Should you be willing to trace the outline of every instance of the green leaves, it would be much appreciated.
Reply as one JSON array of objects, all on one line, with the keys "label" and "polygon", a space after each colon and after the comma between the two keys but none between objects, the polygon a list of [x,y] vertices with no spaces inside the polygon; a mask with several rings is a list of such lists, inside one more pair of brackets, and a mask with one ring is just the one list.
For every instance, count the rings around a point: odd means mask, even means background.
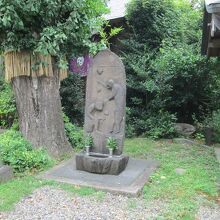
[{"label": "green leaves", "polygon": [[[68,116],[63,113],[63,117],[64,121],[66,135],[73,148],[82,148],[84,147],[84,143],[83,130],[81,128],[76,126],[75,124],[71,123],[69,118],[68,117]],[[92,139],[88,140],[91,141],[91,140]]]},{"label": "green leaves", "polygon": [[12,1],[2,0],[0,2],[0,50],[4,51],[9,50],[28,50],[42,53],[46,55],[47,54],[55,55],[62,58],[65,55],[69,55],[88,52],[91,46],[94,50],[94,47],[90,38],[94,32],[94,30],[99,30],[104,21],[99,17],[107,11],[103,0],[82,0],[78,1],[74,0],[43,0],[39,1],[31,0],[16,0]]},{"label": "green leaves", "polygon": [[115,150],[116,148],[117,150],[117,140],[115,138],[111,137],[110,136],[107,140],[107,148]]},{"label": "green leaves", "polygon": [[[200,44],[202,37],[201,33],[202,25],[202,11],[200,7],[193,8],[191,1],[185,0],[132,0],[127,9],[127,20],[131,30],[130,39],[122,41],[123,47],[121,53],[126,67],[128,95],[127,104],[130,110],[127,119],[129,126],[129,131],[135,131],[136,135],[146,134],[155,137],[169,136],[172,132],[172,123],[167,122],[174,122],[173,115],[177,116],[177,121],[193,123],[192,115],[195,114],[197,119],[201,120],[204,115],[220,106],[219,67],[219,62],[215,59],[208,59],[200,55]],[[164,132],[166,126],[168,133]]]},{"label": "green leaves", "polygon": [[16,110],[15,101],[10,85],[2,82],[4,81],[0,79],[0,127],[8,128],[9,127],[12,125],[16,116]]},{"label": "green leaves", "polygon": [[45,151],[41,149],[35,150],[33,150],[32,145],[22,137],[20,133],[12,130],[10,130],[5,133],[0,135],[0,155],[4,163],[9,165],[13,168],[15,172],[21,173],[29,171],[40,170],[44,168],[49,165],[52,161],[51,159]]}]

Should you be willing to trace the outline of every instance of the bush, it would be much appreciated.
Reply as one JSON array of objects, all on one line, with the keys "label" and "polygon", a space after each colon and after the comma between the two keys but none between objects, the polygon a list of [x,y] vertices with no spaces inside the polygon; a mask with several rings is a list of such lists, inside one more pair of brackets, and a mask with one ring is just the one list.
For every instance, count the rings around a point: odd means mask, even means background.
[{"label": "bush", "polygon": [[84,124],[83,123],[84,117],[85,93],[85,79],[78,75],[74,74],[69,74],[68,78],[62,81],[61,84],[60,92],[62,105],[63,106],[63,110],[65,113],[69,118],[72,123],[76,123],[80,125]]},{"label": "bush", "polygon": [[129,29],[128,39],[122,40],[121,54],[126,68],[127,80],[127,106],[129,110],[127,118],[126,132],[127,136],[141,135],[150,136],[154,138],[172,137],[174,133],[172,123],[176,121],[193,124],[193,114],[199,121],[203,121],[203,116],[208,114],[214,110],[219,109],[220,105],[219,61],[216,59],[209,59],[202,57],[200,51],[202,35],[202,17],[203,11],[198,7],[194,8],[191,1],[185,0],[178,0],[174,1],[168,0],[132,0],[128,5],[127,14],[127,18]]},{"label": "bush", "polygon": [[78,127],[70,122],[70,120],[67,115],[63,114],[65,130],[66,134],[67,137],[72,146],[72,147],[83,148],[84,146],[84,141],[83,132],[82,128]]},{"label": "bush", "polygon": [[51,159],[45,151],[46,150],[38,149],[33,149],[31,144],[26,140],[25,140],[19,132],[11,130],[8,131],[0,135],[0,155],[4,163],[11,166],[14,170],[14,171],[19,173],[28,172],[32,172],[37,170],[41,170],[50,164],[52,161]]},{"label": "bush", "polygon": [[208,60],[206,57],[202,57],[197,51],[198,49],[198,45],[190,45],[182,44],[175,47],[171,46],[165,46],[160,52],[157,57],[152,63],[154,70],[154,75],[158,77],[160,76],[162,81],[166,81],[161,88],[170,87],[170,90],[164,90],[160,97],[164,100],[166,100],[165,105],[166,110],[177,114],[179,121],[193,123],[193,115],[195,115],[197,119],[201,121],[204,114],[207,115],[211,111],[219,106],[220,91],[218,79],[219,64],[216,59],[212,59]]},{"label": "bush", "polygon": [[10,85],[3,82],[3,79],[0,78],[0,127],[4,128],[8,128],[11,127],[13,123],[17,116],[16,115],[16,111],[15,100]]},{"label": "bush", "polygon": [[144,112],[138,116],[134,117],[133,116],[128,114],[127,120],[127,124],[126,129],[127,129],[126,134],[130,136],[127,137],[137,136],[135,135],[140,135],[154,139],[163,138],[171,138],[175,136],[174,122],[175,124],[176,120],[176,119],[175,115],[171,114],[168,112],[163,111],[159,111],[157,114],[152,112],[150,113]]}]

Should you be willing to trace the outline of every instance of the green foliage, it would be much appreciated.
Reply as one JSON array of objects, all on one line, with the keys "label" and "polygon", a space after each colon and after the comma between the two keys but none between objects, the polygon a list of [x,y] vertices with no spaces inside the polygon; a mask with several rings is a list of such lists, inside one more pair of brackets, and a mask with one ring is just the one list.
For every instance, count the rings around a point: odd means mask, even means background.
[{"label": "green foliage", "polygon": [[205,138],[204,134],[203,134],[199,132],[197,132],[194,136],[194,137],[196,140],[204,142]]},{"label": "green foliage", "polygon": [[176,122],[176,118],[175,115],[169,113],[162,110],[154,113],[150,111],[148,113],[147,111],[139,112],[139,110],[137,110],[137,114],[133,112],[129,115],[127,115],[127,128],[130,130],[127,130],[129,136],[131,137],[136,135],[140,135],[149,137],[153,139],[164,138],[171,138],[175,136],[176,135],[174,127],[174,123]]},{"label": "green foliage", "polygon": [[94,31],[99,31],[102,25],[103,21],[100,17],[103,13],[107,12],[107,10],[103,0],[82,0],[78,1],[66,0],[44,0],[40,1],[26,0],[27,1],[17,0],[12,1],[2,0],[0,3],[0,49],[3,51],[14,50],[27,50],[37,52],[44,54],[49,54],[57,56],[62,59],[63,55],[89,51],[89,50],[94,51],[94,47],[97,47],[96,43],[92,43],[90,38]]},{"label": "green foliage", "polygon": [[113,149],[113,150],[117,149],[117,142],[115,138],[111,137],[110,136],[107,140],[107,146],[109,149]]},{"label": "green foliage", "polygon": [[68,78],[62,81],[61,84],[60,92],[62,105],[63,106],[63,110],[68,117],[69,117],[71,122],[75,124],[79,124],[81,127],[83,124],[84,118],[85,92],[85,78],[83,78],[76,74],[69,74]]},{"label": "green foliage", "polygon": [[[143,188],[143,196],[137,199],[132,198],[128,199],[128,204],[130,213],[137,203],[137,209],[148,207],[152,207],[159,202],[160,208],[157,213],[157,219],[182,220],[194,220],[199,208],[202,207],[214,207],[219,197],[219,189],[218,184],[220,177],[220,168],[216,159],[213,148],[207,148],[196,146],[189,147],[185,145],[178,144],[174,144],[170,142],[155,141],[140,138],[138,139],[130,139],[125,141],[125,153],[133,157],[144,159],[154,158],[160,163],[160,167],[154,173],[150,178],[149,183]],[[0,207],[0,211],[8,211],[13,209],[14,205],[24,197],[29,195],[37,188],[45,186],[51,186],[56,188],[65,190],[70,193],[73,193],[79,196],[94,196],[93,200],[100,202],[100,195],[102,198],[105,194],[90,188],[79,187],[48,180],[40,180],[32,176],[28,176],[23,178],[17,178],[6,183],[0,184],[0,196],[1,200]],[[179,175],[175,172],[176,168],[181,168],[186,170],[185,174]]]},{"label": "green foliage", "polygon": [[103,28],[101,28],[100,33],[99,32],[101,38],[101,42],[100,43],[104,46],[110,47],[110,43],[109,42],[111,38],[119,34],[123,29],[122,27],[116,27],[112,28],[109,22],[110,21],[106,21],[103,26]]},{"label": "green foliage", "polygon": [[[157,139],[165,137],[168,138],[174,137],[176,133],[175,134],[174,124],[176,121],[176,117],[168,112],[164,112],[163,111],[159,112],[159,115],[152,115],[145,121],[146,131],[145,135],[146,135],[154,139]],[[147,130],[148,129],[150,130]]]},{"label": "green foliage", "polygon": [[4,163],[10,165],[14,170],[16,172],[20,173],[33,171],[37,170],[41,170],[50,164],[52,161],[48,155],[44,150],[40,149],[33,149],[31,144],[23,138],[21,134],[20,133],[16,131],[10,130],[0,135],[0,155]]},{"label": "green foliage", "polygon": [[176,31],[175,24],[176,24],[175,20],[177,19],[176,15],[177,15],[176,11],[175,11],[171,0],[156,0],[158,1],[150,0],[133,0],[128,4],[127,15],[127,19],[134,32],[135,37],[139,43],[146,43],[150,47],[154,49],[159,47],[163,39],[174,36]]},{"label": "green foliage", "polygon": [[83,134],[83,130],[79,127],[78,127],[72,123],[71,124],[70,120],[67,115],[63,114],[65,130],[67,137],[72,146],[72,147],[83,148],[84,146],[83,140],[84,140]]},{"label": "green foliage", "polygon": [[156,59],[152,63],[153,68],[158,76],[161,76],[162,81],[165,77],[166,88],[170,88],[163,92],[162,98],[165,102],[166,109],[177,113],[177,117],[182,121],[192,122],[192,117],[194,113],[199,120],[203,115],[209,113],[209,111],[219,106],[220,102],[219,101],[220,94],[219,90],[218,75],[219,68],[217,60],[215,59],[208,60],[206,57],[202,57],[197,50],[198,50],[198,46],[193,44],[191,45],[182,44],[175,47],[165,46],[158,55]]},{"label": "green foliage", "polygon": [[92,147],[93,145],[93,138],[91,134],[88,134],[85,138],[85,146],[89,146]]},{"label": "green foliage", "polygon": [[[123,47],[121,51],[121,55],[125,63],[127,76],[127,104],[129,111],[127,118],[127,133],[129,136],[140,135],[146,135],[152,137],[173,137],[173,128],[172,126],[175,121],[175,117],[178,122],[193,123],[193,114],[200,121],[211,111],[220,107],[219,61],[216,59],[208,59],[200,55],[200,51],[202,35],[202,11],[200,7],[195,7],[195,2],[175,0],[161,0],[157,1],[149,0],[132,0],[127,9],[128,13],[127,18],[128,24],[132,32],[129,39],[122,41]],[[163,129],[167,126],[167,132]]]},{"label": "green foliage", "polygon": [[13,95],[12,90],[9,84],[4,83],[2,79],[0,77],[0,127],[4,128],[8,128],[11,127],[16,117],[16,111],[15,100]]}]

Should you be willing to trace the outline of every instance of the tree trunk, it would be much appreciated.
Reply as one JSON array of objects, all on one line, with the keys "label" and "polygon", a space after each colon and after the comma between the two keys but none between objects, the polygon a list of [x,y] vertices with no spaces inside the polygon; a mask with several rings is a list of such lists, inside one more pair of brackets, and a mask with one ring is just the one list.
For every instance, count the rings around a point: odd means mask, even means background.
[{"label": "tree trunk", "polygon": [[12,81],[13,89],[15,94],[16,102],[17,109],[19,118],[19,124],[20,130],[26,139],[30,141],[36,149],[37,148],[42,147],[46,149],[51,156],[55,157],[59,157],[64,154],[71,151],[71,147],[66,137],[64,129],[64,124],[62,114],[61,99],[60,101],[59,87],[60,83],[57,70],[53,69],[54,73],[52,77],[47,77],[43,76],[39,77],[21,76],[13,78]]},{"label": "tree trunk", "polygon": [[3,58],[0,54],[0,77],[4,76],[3,75]]}]

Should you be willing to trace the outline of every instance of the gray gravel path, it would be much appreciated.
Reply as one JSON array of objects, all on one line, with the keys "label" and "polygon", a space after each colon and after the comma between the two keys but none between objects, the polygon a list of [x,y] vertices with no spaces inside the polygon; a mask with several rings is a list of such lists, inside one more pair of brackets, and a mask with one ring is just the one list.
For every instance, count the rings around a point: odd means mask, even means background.
[{"label": "gray gravel path", "polygon": [[[118,196],[107,193],[108,194],[101,194],[93,196],[80,196],[58,189],[47,186],[36,190],[29,196],[22,199],[16,206],[14,211],[7,213],[0,213],[0,219],[3,220],[150,220],[156,220],[164,209],[166,209],[166,202],[160,201],[152,201],[147,203],[144,199],[136,198],[130,199],[123,196]],[[214,207],[200,207],[198,214],[195,218],[197,220],[220,220],[220,210],[218,206]]]},{"label": "gray gravel path", "polygon": [[197,217],[198,220],[220,220],[220,211],[219,206],[215,205],[217,206],[210,208],[212,207],[201,207],[199,210]]},{"label": "gray gravel path", "polygon": [[14,211],[3,215],[1,219],[8,220],[132,220],[136,219],[139,220],[152,219],[156,219],[157,215],[160,211],[164,204],[159,201],[155,201],[154,204],[145,204],[145,202],[139,199],[128,199],[127,197],[121,196],[112,195],[107,193],[102,199],[96,196],[77,196],[59,189],[55,189],[50,187],[45,187],[35,190],[30,196],[26,197],[19,202],[16,206]]}]

